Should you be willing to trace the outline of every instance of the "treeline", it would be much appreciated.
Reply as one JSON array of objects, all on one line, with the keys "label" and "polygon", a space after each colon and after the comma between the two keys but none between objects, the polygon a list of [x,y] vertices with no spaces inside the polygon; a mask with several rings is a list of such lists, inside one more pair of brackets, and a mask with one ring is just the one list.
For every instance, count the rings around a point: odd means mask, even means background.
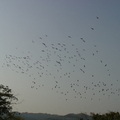
[{"label": "treeline", "polygon": [[[93,120],[120,120],[120,113],[118,112],[111,112],[113,111],[103,114],[99,114],[97,113],[95,114],[96,113],[91,113],[91,116]],[[81,120],[82,120],[82,119],[81,118]]]},{"label": "treeline", "polygon": [[[12,92],[11,88],[10,90],[8,86],[5,86],[1,84],[0,87],[0,120],[23,120],[23,119],[20,115],[15,112],[12,111],[13,108],[12,107],[13,104],[16,104],[16,102],[12,102],[18,100],[14,95]],[[70,114],[59,118],[64,119],[63,118],[63,117],[68,119],[68,118],[71,119],[78,118],[80,120],[90,120],[91,117],[92,119],[93,120],[120,120],[120,113],[118,112],[111,112],[113,111],[106,113],[105,114],[91,113],[90,116],[86,114],[80,114],[80,116],[77,116],[73,114],[72,115]],[[58,119],[59,117],[60,116],[56,116]],[[89,116],[90,118],[87,117]],[[53,119],[55,118],[50,118]]]}]

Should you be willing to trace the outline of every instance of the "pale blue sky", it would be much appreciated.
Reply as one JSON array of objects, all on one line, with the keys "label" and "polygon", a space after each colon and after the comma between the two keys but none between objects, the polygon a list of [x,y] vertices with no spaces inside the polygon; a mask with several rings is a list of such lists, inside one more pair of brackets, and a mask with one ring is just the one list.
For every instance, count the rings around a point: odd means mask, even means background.
[{"label": "pale blue sky", "polygon": [[[120,106],[118,106],[120,99],[120,78],[119,74],[120,70],[120,32],[120,27],[119,23],[120,19],[120,1],[118,0],[80,0],[23,0],[15,1],[17,0],[4,1],[0,0],[0,42],[1,40],[0,49],[1,53],[0,66],[0,78],[1,84],[8,85],[12,89],[14,94],[19,98],[19,101],[23,101],[22,103],[14,106],[14,110],[22,112],[26,112],[60,114],[88,112],[101,112],[101,113],[109,111],[120,111]],[[94,27],[94,30],[90,29]],[[98,15],[99,19],[96,18]]]}]

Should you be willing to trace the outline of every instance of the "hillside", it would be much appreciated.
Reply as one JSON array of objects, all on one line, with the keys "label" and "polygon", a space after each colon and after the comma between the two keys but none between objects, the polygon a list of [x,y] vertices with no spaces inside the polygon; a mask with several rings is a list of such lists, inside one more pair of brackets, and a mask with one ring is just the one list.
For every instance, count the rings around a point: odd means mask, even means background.
[{"label": "hillside", "polygon": [[80,113],[81,114],[69,114],[62,116],[63,115],[58,115],[43,113],[30,113],[24,112],[26,113],[20,113],[21,117],[25,119],[26,120],[80,120],[78,119],[83,118],[85,120],[87,119],[92,120],[90,116]]}]

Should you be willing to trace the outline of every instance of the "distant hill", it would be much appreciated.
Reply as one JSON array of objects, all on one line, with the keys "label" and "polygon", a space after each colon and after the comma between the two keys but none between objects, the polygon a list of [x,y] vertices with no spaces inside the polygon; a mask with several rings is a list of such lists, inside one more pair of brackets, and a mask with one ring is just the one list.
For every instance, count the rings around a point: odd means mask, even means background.
[{"label": "distant hill", "polygon": [[62,116],[63,115],[58,115],[43,113],[30,113],[24,112],[26,113],[20,113],[20,116],[26,120],[80,120],[80,118],[83,118],[85,120],[90,119],[88,120],[92,120],[92,118],[88,115],[82,113],[78,114],[75,114],[71,113],[73,114],[69,114]]}]

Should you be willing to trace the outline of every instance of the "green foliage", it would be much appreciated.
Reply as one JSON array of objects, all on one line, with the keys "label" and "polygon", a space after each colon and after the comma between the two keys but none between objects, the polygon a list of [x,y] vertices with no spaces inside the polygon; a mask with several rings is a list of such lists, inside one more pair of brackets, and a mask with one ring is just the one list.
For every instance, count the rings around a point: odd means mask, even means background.
[{"label": "green foliage", "polygon": [[11,92],[11,89],[8,88],[8,86],[0,85],[0,115],[3,115],[9,113],[12,109],[12,103],[13,105],[12,101],[14,100],[18,100],[17,99]]},{"label": "green foliage", "polygon": [[97,113],[98,114],[92,113],[91,112],[91,116],[93,120],[120,120],[120,113],[118,112],[108,112],[110,113],[106,113],[101,115]]},{"label": "green foliage", "polygon": [[25,120],[19,116],[16,112],[11,112],[13,113],[8,113],[4,118],[4,120]]},{"label": "green foliage", "polygon": [[0,85],[0,120],[21,120],[23,119],[19,116],[14,113],[16,112],[12,112],[12,105],[15,104],[17,103],[13,103],[13,101],[17,101],[18,100],[12,93],[11,88],[10,90],[8,86]]},{"label": "green foliage", "polygon": [[80,120],[83,120],[83,118],[80,118]]}]

